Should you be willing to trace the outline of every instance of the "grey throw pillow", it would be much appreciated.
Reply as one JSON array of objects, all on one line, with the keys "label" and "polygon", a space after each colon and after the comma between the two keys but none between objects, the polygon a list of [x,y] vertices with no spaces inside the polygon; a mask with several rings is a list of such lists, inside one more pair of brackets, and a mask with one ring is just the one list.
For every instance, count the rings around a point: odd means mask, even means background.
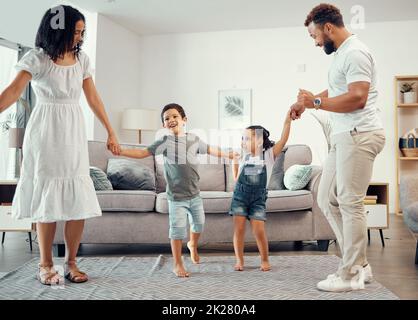
[{"label": "grey throw pillow", "polygon": [[300,190],[304,189],[311,179],[313,167],[310,165],[293,165],[285,172],[284,181],[286,188],[293,191]]},{"label": "grey throw pillow", "polygon": [[286,188],[284,184],[284,166],[285,154],[287,150],[286,146],[282,151],[276,158],[272,171],[269,184],[268,187],[269,190],[285,190]]},{"label": "grey throw pillow", "polygon": [[150,168],[135,161],[126,159],[108,159],[107,175],[114,189],[121,190],[155,190],[156,188],[154,171],[150,169]]},{"label": "grey throw pillow", "polygon": [[111,183],[108,179],[106,173],[99,168],[95,167],[90,167],[90,176],[93,182],[96,191],[114,190]]}]

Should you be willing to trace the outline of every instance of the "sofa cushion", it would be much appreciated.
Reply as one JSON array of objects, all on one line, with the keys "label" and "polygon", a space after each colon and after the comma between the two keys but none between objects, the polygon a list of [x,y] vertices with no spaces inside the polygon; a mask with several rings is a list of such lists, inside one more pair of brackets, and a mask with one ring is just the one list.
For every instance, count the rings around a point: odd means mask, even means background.
[{"label": "sofa cushion", "polygon": [[102,211],[111,212],[150,212],[154,211],[155,203],[156,193],[152,191],[140,190],[115,190],[111,191],[96,191],[97,195],[100,206]]},{"label": "sofa cushion", "polygon": [[297,211],[311,209],[313,206],[313,197],[311,192],[307,190],[300,190],[296,191],[286,190],[269,190],[268,194],[268,198],[266,204],[266,208],[267,212],[276,212]]},{"label": "sofa cushion", "polygon": [[108,177],[114,189],[123,190],[155,190],[155,178],[154,171],[142,164],[131,160],[125,159],[109,159],[108,167],[107,172]]},{"label": "sofa cushion", "polygon": [[[198,155],[199,164],[198,166],[198,170],[200,178],[199,185],[201,191],[225,191],[225,172],[224,159],[206,155]],[[166,190],[166,183],[164,175],[164,163],[163,156],[159,155],[155,157],[156,169],[156,189],[158,193],[165,192]]]},{"label": "sofa cushion", "polygon": [[285,171],[291,166],[296,164],[303,165],[310,165],[312,161],[312,153],[310,147],[306,145],[289,145],[285,155],[284,167],[284,171]]},{"label": "sofa cushion", "polygon": [[[99,168],[105,172],[107,172],[108,159],[115,158],[119,159],[123,158],[128,159],[124,157],[113,156],[111,152],[107,150],[106,143],[99,141],[88,141],[88,150],[89,156],[90,166],[94,166]],[[146,166],[152,170],[155,170],[154,157],[150,156],[143,159],[133,159],[129,158],[129,160],[142,164]],[[133,144],[120,144],[121,147],[125,149],[127,148],[132,149],[142,149],[146,147],[142,146]]]},{"label": "sofa cushion", "polygon": [[[200,195],[201,195],[203,203],[205,213],[225,213],[229,212],[230,207],[232,198],[232,192],[214,191],[201,191]],[[156,212],[168,214],[168,207],[167,196],[165,192],[157,194],[156,205]]]},{"label": "sofa cushion", "polygon": [[[311,209],[313,205],[313,198],[311,192],[307,190],[292,191],[288,190],[272,190],[268,192],[268,197],[266,205],[267,211],[268,212],[297,211]],[[202,191],[201,195],[203,202],[205,213],[223,213],[225,214],[229,212],[232,199],[232,192],[224,192]],[[161,193],[157,195],[156,204],[156,212],[168,214],[168,205],[166,193]]]},{"label": "sofa cushion", "polygon": [[90,167],[90,176],[92,180],[96,191],[113,190],[113,188],[111,182],[109,181],[105,172],[99,168],[95,167]]}]

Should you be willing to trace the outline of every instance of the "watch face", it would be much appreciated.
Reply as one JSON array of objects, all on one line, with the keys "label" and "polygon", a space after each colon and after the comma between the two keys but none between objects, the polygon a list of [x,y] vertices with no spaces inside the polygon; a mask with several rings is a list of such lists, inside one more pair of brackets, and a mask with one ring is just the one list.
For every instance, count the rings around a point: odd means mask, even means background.
[{"label": "watch face", "polygon": [[321,100],[316,98],[314,101],[315,106],[316,105],[319,105],[321,102]]}]

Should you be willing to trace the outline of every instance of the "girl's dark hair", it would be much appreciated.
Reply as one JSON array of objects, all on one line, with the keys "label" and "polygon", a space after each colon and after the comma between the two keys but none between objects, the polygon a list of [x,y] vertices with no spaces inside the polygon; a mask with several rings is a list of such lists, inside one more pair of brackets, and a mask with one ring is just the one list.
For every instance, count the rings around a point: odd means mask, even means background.
[{"label": "girl's dark hair", "polygon": [[73,46],[76,23],[81,20],[85,23],[85,16],[79,11],[71,6],[64,5],[56,7],[47,10],[44,15],[39,26],[35,42],[35,46],[43,49],[46,54],[54,61],[63,56],[66,52],[73,51],[76,57],[78,57],[83,41],[80,41],[74,48]]},{"label": "girl's dark hair", "polygon": [[262,126],[258,125],[254,125],[246,128],[247,130],[251,130],[256,132],[257,133],[262,131],[263,137],[263,149],[266,150],[267,150],[272,147],[275,143],[275,142],[269,139],[270,134],[269,131]]},{"label": "girl's dark hair", "polygon": [[183,108],[183,107],[175,103],[171,103],[171,104],[166,105],[163,109],[161,113],[161,119],[164,124],[164,120],[163,116],[165,112],[171,109],[174,109],[178,111],[182,118],[183,120],[186,116],[185,112]]}]

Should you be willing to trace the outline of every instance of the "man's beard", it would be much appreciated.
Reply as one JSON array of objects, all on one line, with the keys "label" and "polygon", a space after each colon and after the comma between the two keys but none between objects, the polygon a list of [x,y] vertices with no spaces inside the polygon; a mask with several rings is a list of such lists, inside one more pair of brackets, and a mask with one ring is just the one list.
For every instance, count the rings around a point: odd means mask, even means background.
[{"label": "man's beard", "polygon": [[323,48],[326,54],[329,55],[332,53],[336,51],[335,45],[333,41],[330,39],[328,38],[324,40],[324,44]]}]

